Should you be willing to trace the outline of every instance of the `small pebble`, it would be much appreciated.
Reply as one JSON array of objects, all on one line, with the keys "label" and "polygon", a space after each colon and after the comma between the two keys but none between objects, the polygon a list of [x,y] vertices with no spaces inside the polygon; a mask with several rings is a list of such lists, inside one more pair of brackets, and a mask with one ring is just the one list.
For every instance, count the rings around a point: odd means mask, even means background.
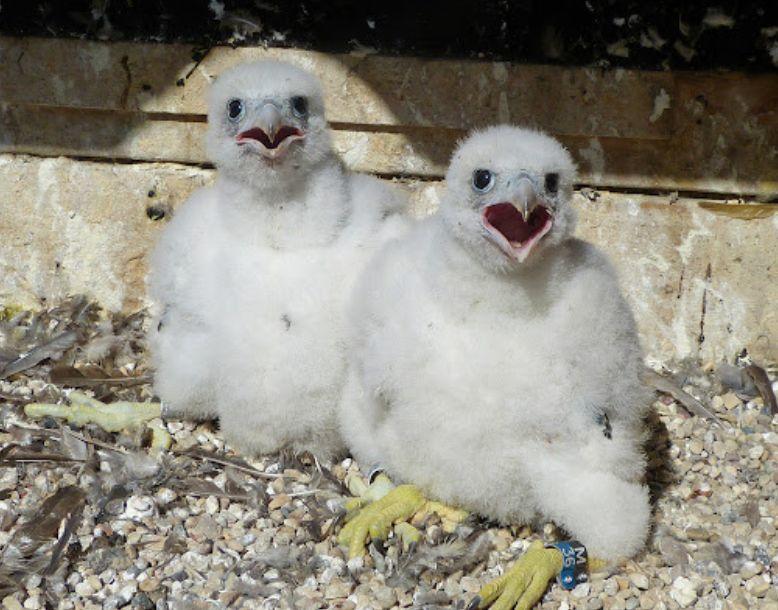
[{"label": "small pebble", "polygon": [[586,582],[577,585],[572,591],[571,594],[572,596],[580,599],[585,598],[589,595],[591,588],[590,583]]},{"label": "small pebble", "polygon": [[761,573],[763,568],[759,562],[751,561],[747,561],[743,566],[740,571],[740,575],[743,580],[748,580],[757,575]]},{"label": "small pebble", "polygon": [[746,589],[748,591],[753,595],[760,598],[764,596],[771,588],[770,580],[762,576],[756,576],[747,582]]},{"label": "small pebble", "polygon": [[629,575],[630,581],[639,589],[644,590],[648,589],[649,583],[648,577],[644,574],[640,573],[633,573]]},{"label": "small pebble", "polygon": [[[85,609],[175,610],[179,605],[201,610],[217,605],[234,608],[284,607],[289,599],[301,610],[328,608],[343,610],[452,606],[471,600],[484,586],[503,573],[535,538],[557,539],[563,534],[555,525],[505,527],[475,520],[449,537],[436,517],[419,524],[424,540],[412,555],[401,552],[393,535],[385,544],[370,546],[371,555],[349,561],[335,537],[342,523],[344,498],[336,487],[360,466],[352,460],[330,466],[326,479],[307,456],[276,455],[253,459],[232,452],[211,424],[167,421],[178,450],[208,451],[278,477],[256,477],[221,464],[170,452],[152,458],[138,434],[100,434],[95,428],[83,432],[103,442],[131,447],[131,469],[139,475],[127,477],[119,460],[110,460],[103,449],[95,448],[100,469],[82,469],[69,464],[25,464],[23,468],[0,469],[0,549],[6,549],[16,533],[45,499],[67,484],[112,495],[108,504],[88,504],[64,553],[55,579],[46,579],[47,592],[57,597],[62,610]],[[655,402],[657,430],[649,442],[649,485],[656,496],[653,534],[646,549],[607,578],[595,574],[592,581],[568,593],[552,583],[542,601],[543,610],[669,610],[677,607],[716,610],[778,610],[778,593],[772,580],[778,571],[778,472],[773,468],[778,446],[778,417],[767,418],[758,398],[745,404],[733,393],[716,394],[719,385],[713,374],[677,370],[689,391],[714,409],[726,423],[722,429],[688,413],[666,396]],[[0,380],[0,392],[8,396],[44,395],[44,400],[58,400],[62,389],[48,383],[48,363],[10,380]],[[36,439],[13,422],[29,425],[17,411],[0,406],[0,444],[16,443],[33,450],[60,451],[56,437]],[[40,610],[45,600],[40,576],[28,576],[23,582],[27,590],[2,599],[2,610]],[[148,365],[124,354],[110,369],[145,376]],[[189,493],[190,478],[229,492],[230,498]],[[114,390],[123,399],[151,400],[151,385]],[[478,558],[466,555],[483,527],[486,547]],[[435,555],[448,543],[453,550],[466,538],[469,542],[449,557]]]},{"label": "small pebble", "polygon": [[2,601],[4,610],[22,610],[23,608],[22,604],[12,595],[9,595],[2,599],[4,600]]},{"label": "small pebble", "polygon": [[75,586],[75,593],[80,597],[87,597],[93,594],[95,591],[89,583],[88,581],[82,581]]},{"label": "small pebble", "polygon": [[760,459],[764,453],[764,447],[760,445],[755,445],[749,450],[748,454],[750,459],[756,460]]},{"label": "small pebble", "polygon": [[695,585],[688,578],[680,576],[674,580],[670,592],[670,596],[682,607],[689,607],[697,600],[698,596]]}]

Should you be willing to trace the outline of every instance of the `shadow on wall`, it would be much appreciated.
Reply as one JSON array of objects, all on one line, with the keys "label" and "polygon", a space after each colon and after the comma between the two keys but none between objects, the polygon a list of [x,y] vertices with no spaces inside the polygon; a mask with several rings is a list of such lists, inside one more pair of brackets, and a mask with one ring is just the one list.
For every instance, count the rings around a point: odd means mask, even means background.
[{"label": "shadow on wall", "polygon": [[101,43],[56,39],[0,38],[0,150],[37,154],[207,164],[201,145],[205,125],[205,97],[211,78],[237,62],[269,56],[284,58],[314,70],[323,82],[338,149],[355,169],[381,174],[433,178],[442,176],[456,142],[470,129],[499,122],[512,122],[542,128],[559,137],[577,159],[583,184],[653,191],[691,191],[772,200],[778,192],[778,82],[775,75],[652,72],[377,56],[372,54],[326,55],[292,49],[218,47],[201,52],[184,45]]}]

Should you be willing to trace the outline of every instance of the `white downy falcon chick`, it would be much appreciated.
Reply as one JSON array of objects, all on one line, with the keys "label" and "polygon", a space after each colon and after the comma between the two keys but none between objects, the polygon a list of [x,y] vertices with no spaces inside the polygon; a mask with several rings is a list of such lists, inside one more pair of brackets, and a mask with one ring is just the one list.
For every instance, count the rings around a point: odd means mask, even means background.
[{"label": "white downy falcon chick", "polygon": [[286,447],[311,450],[325,458],[342,448],[336,421],[336,407],[346,374],[344,306],[356,277],[377,245],[403,227],[400,199],[377,179],[348,173],[332,150],[320,84],[312,74],[291,65],[275,61],[263,61],[236,66],[216,79],[209,100],[207,150],[219,173],[214,186],[196,191],[166,227],[152,258],[149,290],[161,316],[151,339],[156,390],[170,412],[197,417],[218,415],[226,440],[241,450],[259,453]]},{"label": "white downy falcon chick", "polygon": [[643,362],[632,314],[620,292],[615,272],[604,255],[590,244],[570,236],[576,219],[571,201],[575,170],[570,154],[554,139],[537,131],[499,125],[476,133],[458,147],[446,175],[447,189],[438,212],[378,252],[359,280],[351,313],[352,365],[340,415],[344,439],[363,465],[379,464],[389,475],[414,486],[433,499],[513,524],[552,519],[585,545],[591,555],[609,561],[631,556],[642,548],[649,526],[649,495],[643,479],[645,469],[643,421],[651,401],[638,376]]}]

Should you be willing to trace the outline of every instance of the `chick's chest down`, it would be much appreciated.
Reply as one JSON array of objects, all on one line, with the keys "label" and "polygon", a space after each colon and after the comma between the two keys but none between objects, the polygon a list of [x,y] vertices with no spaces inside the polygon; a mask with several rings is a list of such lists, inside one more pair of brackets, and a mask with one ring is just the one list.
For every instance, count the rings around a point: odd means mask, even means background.
[{"label": "chick's chest down", "polygon": [[[420,226],[412,238],[393,247],[392,255],[368,269],[357,293],[369,311],[385,310],[379,321],[354,316],[364,340],[360,357],[367,382],[365,408],[376,432],[373,442],[388,469],[402,479],[416,482],[442,500],[509,519],[529,519],[536,511],[526,492],[532,470],[542,456],[588,455],[591,468],[612,470],[615,463],[632,478],[642,470],[642,459],[632,448],[637,433],[614,417],[614,432],[608,440],[596,420],[597,408],[612,399],[610,386],[602,381],[612,368],[632,365],[621,360],[612,362],[607,346],[613,337],[592,326],[592,307],[576,306],[577,299],[591,300],[585,274],[578,273],[574,282],[564,275],[565,261],[553,258],[579,255],[578,246],[552,254],[544,264],[526,277],[487,274],[441,232],[435,239],[428,238],[430,227]],[[600,307],[596,326],[608,329],[608,310]],[[477,486],[462,482],[463,475],[478,478]],[[581,353],[576,345],[585,345],[592,352]],[[539,292],[536,285],[551,287]],[[517,495],[512,503],[506,495]]]},{"label": "chick's chest down", "polygon": [[[222,326],[214,333],[222,366],[219,400],[247,405],[239,412],[221,409],[222,425],[236,443],[255,446],[262,431],[293,430],[288,441],[294,446],[316,446],[324,456],[341,445],[332,417],[345,377],[346,360],[344,351],[345,307],[358,272],[370,250],[404,222],[400,218],[380,223],[381,210],[367,201],[360,201],[348,191],[354,186],[342,180],[332,186],[327,202],[314,196],[290,197],[259,205],[252,204],[249,194],[228,198],[215,229],[223,235],[215,276],[222,309]],[[276,439],[267,446],[284,444]],[[311,192],[322,193],[321,184]]]}]

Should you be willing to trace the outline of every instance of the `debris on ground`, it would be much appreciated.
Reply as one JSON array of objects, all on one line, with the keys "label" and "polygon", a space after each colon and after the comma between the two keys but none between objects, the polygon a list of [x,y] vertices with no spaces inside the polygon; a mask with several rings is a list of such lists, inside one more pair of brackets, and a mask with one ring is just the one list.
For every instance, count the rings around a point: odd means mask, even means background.
[{"label": "debris on ground", "polygon": [[[358,466],[351,458],[330,466],[310,456],[285,453],[250,460],[226,448],[215,423],[151,420],[151,429],[139,425],[110,432],[91,421],[27,416],[31,404],[87,405],[153,402],[144,335],[148,319],[141,313],[131,316],[109,315],[79,298],[40,313],[0,311],[0,600],[4,609],[73,608],[189,608],[304,609],[464,608],[482,586],[500,573],[536,539],[552,540],[565,535],[549,523],[539,532],[526,527],[502,527],[472,515],[450,533],[434,512],[418,525],[422,540],[405,546],[396,535],[384,545],[372,544],[366,557],[350,561],[336,539],[352,489],[362,488]],[[697,366],[683,364],[661,373],[649,444],[649,483],[656,502],[655,523],[646,551],[614,573],[593,574],[592,580],[567,593],[555,585],[548,590],[540,607],[548,609],[755,608],[778,610],[778,430],[774,405],[776,370],[740,360],[732,364]],[[161,429],[171,438],[168,450],[151,447]],[[713,416],[693,416],[686,410],[699,404]]]}]

